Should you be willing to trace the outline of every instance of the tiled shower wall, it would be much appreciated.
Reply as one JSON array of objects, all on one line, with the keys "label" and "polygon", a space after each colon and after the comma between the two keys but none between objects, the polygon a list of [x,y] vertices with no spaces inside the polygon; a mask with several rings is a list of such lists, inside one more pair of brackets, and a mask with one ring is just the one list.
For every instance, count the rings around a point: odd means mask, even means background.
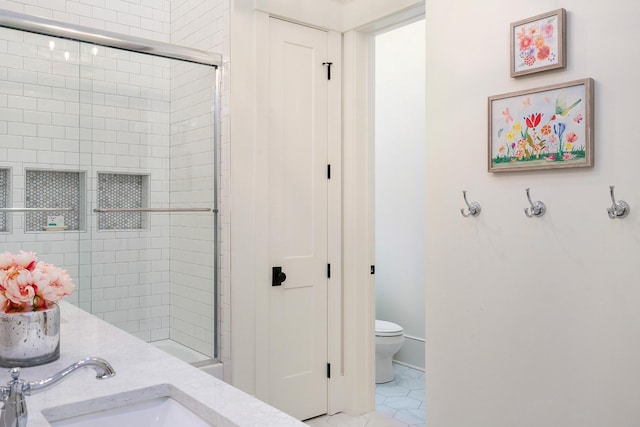
[{"label": "tiled shower wall", "polygon": [[[173,61],[172,65],[171,114],[171,179],[170,184],[171,206],[178,208],[214,208],[215,178],[213,134],[215,119],[211,102],[214,98],[215,76],[211,68],[193,64]],[[171,287],[171,338],[205,354],[212,355],[214,351],[213,340],[215,333],[215,290],[212,282],[215,266],[215,226],[213,213],[186,213],[171,215],[170,255]]]},{"label": "tiled shower wall", "polygon": [[48,0],[44,1],[24,0],[0,0],[0,8],[30,15],[39,16],[60,21],[163,42],[171,42],[171,4],[174,0],[137,0],[133,1],[121,0]]},{"label": "tiled shower wall", "polygon": [[[10,175],[11,187],[10,199],[13,207],[25,207],[26,203],[25,169],[47,169],[77,172],[80,159],[78,122],[79,106],[79,75],[77,61],[79,52],[77,43],[61,42],[57,46],[63,50],[56,52],[51,50],[48,45],[49,40],[41,36],[2,28],[0,34],[0,167],[11,167]],[[65,266],[76,280],[79,291],[88,287],[86,269],[79,268],[81,253],[90,251],[90,242],[78,233],[46,232],[25,232],[25,213],[11,213],[7,215],[11,226],[11,232],[0,234],[0,248],[15,252],[22,249],[35,251],[47,262]],[[70,64],[64,57],[65,50],[77,65]],[[77,301],[81,292],[75,292],[68,300]]]},{"label": "tiled shower wall", "polygon": [[223,54],[223,61],[221,85],[221,102],[219,163],[220,175],[218,186],[219,211],[218,218],[218,264],[219,284],[218,297],[219,327],[218,333],[219,341],[219,352],[218,357],[225,365],[225,379],[229,380],[231,358],[230,353],[230,337],[231,333],[230,314],[231,303],[230,252],[229,176],[230,161],[229,110],[228,106],[229,94],[228,78],[229,34],[229,0],[171,0],[171,43]]},{"label": "tiled shower wall", "polygon": [[[80,167],[88,170],[90,213],[94,207],[106,208],[98,202],[123,197],[121,207],[128,207],[126,197],[116,193],[119,187],[103,182],[98,184],[98,174],[108,173],[146,175],[149,181],[148,208],[169,208],[170,154],[170,60],[131,52],[82,44],[81,49],[82,56],[80,102]],[[140,229],[102,230],[100,218],[103,214],[92,214],[88,220],[91,242],[91,260],[87,267],[91,284],[90,295],[80,295],[82,305],[98,316],[147,341],[170,338],[170,263],[169,214],[149,214],[147,226]]]},{"label": "tiled shower wall", "polygon": [[[89,311],[146,340],[168,338],[170,293],[168,216],[164,214],[151,217],[146,230],[97,231],[96,214],[86,214],[97,206],[97,172],[144,173],[153,177],[149,198],[151,207],[168,207],[170,124],[170,60],[84,44],[8,29],[0,29],[0,73],[4,74],[0,88],[0,112],[7,129],[2,138],[6,151],[0,158],[1,166],[11,166],[13,175],[13,207],[62,207],[58,206],[33,206],[34,195],[29,188],[45,195],[49,192],[67,193],[74,189],[60,178],[58,190],[37,182],[40,176],[53,181],[58,176],[80,176],[86,181],[76,186],[77,198],[86,202],[79,221],[87,225],[74,232],[46,231],[26,221],[32,213],[12,213],[13,225],[11,233],[0,236],[7,244],[2,247],[14,251],[22,249],[36,251],[43,260],[64,266],[75,279],[77,290],[70,299]],[[42,171],[48,169],[52,172],[32,174],[32,170]]]},{"label": "tiled shower wall", "polygon": [[[81,286],[94,277],[95,300],[105,302],[93,307],[125,328],[148,339],[161,339],[175,332],[167,329],[168,302],[171,297],[170,276],[166,269],[170,255],[155,246],[169,242],[172,254],[185,253],[178,239],[162,234],[169,220],[167,216],[150,216],[150,229],[146,231],[102,232],[93,241],[86,236],[67,233],[31,234],[19,233],[23,229],[22,216],[13,214],[14,235],[0,235],[0,242],[9,250],[19,250],[27,246],[38,252],[50,262],[71,265],[83,264],[80,268],[70,270]],[[162,199],[170,188],[159,174],[166,165],[162,159],[171,152],[162,138],[144,142],[127,140],[132,136],[119,129],[130,116],[107,117],[99,104],[91,103],[91,121],[100,124],[110,121],[116,128],[97,128],[93,137],[103,138],[94,149],[108,143],[116,151],[88,154],[86,147],[78,147],[77,124],[66,126],[81,107],[58,98],[61,91],[52,86],[52,99],[37,101],[45,110],[29,115],[45,121],[9,131],[9,124],[16,116],[16,99],[11,98],[12,85],[7,85],[5,94],[0,94],[0,139],[0,167],[10,164],[16,168],[13,198],[14,206],[21,206],[24,200],[23,165],[45,163],[58,171],[84,162],[89,180],[95,179],[97,171],[129,171],[138,172],[159,166],[150,188],[158,193],[150,199],[160,206],[183,202]],[[0,8],[151,39],[194,47],[228,56],[228,0],[160,0],[120,1],[108,2],[89,0],[60,0],[37,3],[27,0],[0,0]],[[220,345],[222,361],[229,362],[229,257],[228,188],[228,180],[223,176],[219,184],[220,199],[219,250],[221,288],[219,309],[221,313]],[[222,80],[221,174],[228,176],[229,157],[227,86]],[[5,68],[5,64],[11,64],[14,52],[5,51],[0,44],[0,67],[0,81],[6,81],[9,74],[22,73],[17,69]],[[112,309],[119,298],[121,307],[134,316],[151,310],[160,320],[142,321],[118,315]],[[135,279],[141,280],[137,295],[124,297],[122,288]],[[154,153],[150,165],[135,162],[136,149]],[[45,125],[51,127],[51,122],[61,123],[65,135],[47,136]],[[131,78],[149,78],[141,75],[147,67],[134,67],[128,70],[110,70],[130,74]],[[55,76],[58,81],[78,76],[79,72],[59,63],[60,67],[71,74]],[[169,111],[164,111],[159,125],[173,129]],[[86,306],[89,296],[78,291],[69,300],[83,299],[79,302]],[[125,260],[134,266],[134,271],[122,271]],[[129,89],[124,82],[111,81],[125,91]],[[189,262],[182,264],[187,271],[193,272],[193,266]],[[184,326],[201,314],[191,313]],[[198,332],[191,342],[200,341],[202,330]],[[89,217],[88,225],[95,230],[95,221]],[[90,194],[90,204],[95,202],[96,194]],[[174,262],[171,267],[176,269],[181,262]],[[191,162],[188,156],[178,162]],[[88,188],[95,188],[94,182],[88,182]],[[179,288],[173,294],[186,294]],[[135,307],[136,301],[146,306]],[[131,262],[135,252],[139,258]],[[199,141],[197,136],[190,143]],[[151,291],[149,283],[155,283]],[[107,72],[106,79],[113,73]],[[144,270],[151,265],[151,271]]]}]

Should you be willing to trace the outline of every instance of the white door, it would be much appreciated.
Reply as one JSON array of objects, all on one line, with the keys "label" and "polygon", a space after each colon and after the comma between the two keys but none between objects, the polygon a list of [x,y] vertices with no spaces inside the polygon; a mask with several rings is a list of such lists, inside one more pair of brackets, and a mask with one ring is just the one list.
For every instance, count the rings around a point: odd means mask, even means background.
[{"label": "white door", "polygon": [[327,120],[328,90],[327,68],[322,62],[327,62],[328,36],[326,32],[272,18],[269,23],[269,90],[270,104],[268,157],[269,167],[269,238],[271,266],[281,267],[287,279],[278,286],[271,286],[269,292],[269,359],[268,400],[270,404],[299,419],[307,419],[327,412],[327,288],[328,284],[327,243],[327,146],[328,124]]}]

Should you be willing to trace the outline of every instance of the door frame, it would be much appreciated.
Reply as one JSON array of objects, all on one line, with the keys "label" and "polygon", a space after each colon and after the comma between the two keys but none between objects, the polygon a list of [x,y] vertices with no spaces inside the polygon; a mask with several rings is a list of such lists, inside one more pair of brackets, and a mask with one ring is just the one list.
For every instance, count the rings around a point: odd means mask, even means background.
[{"label": "door frame", "polygon": [[343,175],[343,222],[344,298],[344,304],[347,308],[344,320],[346,342],[345,353],[350,356],[345,366],[351,373],[347,385],[350,395],[345,396],[343,410],[349,413],[356,414],[375,410],[375,312],[376,302],[375,277],[368,268],[375,263],[375,218],[374,115],[375,78],[374,71],[374,38],[379,33],[425,17],[425,5],[422,3],[385,17],[363,27],[343,33]]},{"label": "door frame", "polygon": [[[331,364],[331,377],[328,382],[328,413],[332,414],[343,410],[341,403],[343,399],[342,393],[344,380],[342,361],[343,336],[342,327],[343,308],[342,295],[342,201],[341,193],[342,169],[341,133],[342,123],[341,101],[342,79],[341,61],[342,57],[342,36],[338,32],[319,29],[328,33],[328,60],[333,62],[331,70],[331,81],[328,87],[328,161],[331,166],[331,177],[328,181],[328,224],[327,228],[328,246],[328,261],[331,265],[332,274],[328,281],[328,320],[327,324],[328,338],[327,362]],[[256,323],[255,358],[256,378],[255,383],[256,397],[269,403],[268,381],[269,361],[267,356],[270,343],[268,325],[269,314],[267,304],[262,302],[268,301],[270,288],[269,284],[271,268],[268,255],[269,241],[269,217],[258,212],[255,216],[256,226],[256,244],[255,251],[256,271],[263,272],[256,288]],[[269,127],[269,80],[268,69],[265,65],[256,72],[255,132],[258,136],[257,159],[267,158]],[[254,20],[256,27],[256,64],[269,64],[269,21],[273,18],[291,21],[265,12],[255,11]],[[255,198],[257,206],[268,206],[268,179],[256,180]],[[256,176],[268,177],[268,162],[256,161],[255,166]]]},{"label": "door frame", "polygon": [[[329,286],[329,357],[332,364],[332,378],[329,382],[328,413],[344,412],[355,415],[371,411],[375,408],[375,342],[374,338],[375,298],[374,280],[368,268],[374,261],[372,174],[371,151],[372,147],[370,89],[367,79],[370,54],[370,34],[375,30],[424,13],[425,8],[424,3],[378,21],[375,25],[344,32],[330,32],[332,40],[339,40],[342,49],[335,60],[343,64],[332,68],[332,78],[340,79],[343,86],[330,93],[330,100],[338,99],[337,107],[329,117],[337,116],[337,125],[331,127],[329,154],[333,165],[330,200],[338,200],[339,208],[328,215],[331,225],[329,256],[332,263],[332,280]],[[268,58],[269,13],[255,10],[253,0],[235,0],[234,13],[235,28],[243,28],[242,32],[232,29],[231,48],[245,53],[234,55],[232,87],[236,89],[230,100],[233,112],[229,127],[232,133],[231,180],[232,193],[245,196],[231,199],[232,232],[230,236],[233,252],[248,256],[247,262],[232,257],[230,270],[233,278],[229,293],[222,295],[230,304],[229,321],[222,326],[231,329],[231,341],[224,343],[225,380],[267,402],[268,362],[263,358],[270,340],[264,326],[268,315],[265,305],[270,273],[268,250],[268,218],[263,214],[269,203],[264,177],[268,175],[268,165],[263,161],[268,151],[268,142],[263,139],[268,133],[268,77],[261,71]],[[334,129],[339,136],[333,145]],[[248,28],[253,31],[249,37],[244,36]]]}]

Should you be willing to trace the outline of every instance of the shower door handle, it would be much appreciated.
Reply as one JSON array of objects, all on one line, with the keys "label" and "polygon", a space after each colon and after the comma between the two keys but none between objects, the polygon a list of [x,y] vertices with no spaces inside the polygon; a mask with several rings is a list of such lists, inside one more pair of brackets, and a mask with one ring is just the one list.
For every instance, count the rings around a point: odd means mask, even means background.
[{"label": "shower door handle", "polygon": [[273,268],[272,266],[272,286],[281,286],[281,285],[286,279],[286,274],[282,271],[282,267],[278,266],[274,266]]}]

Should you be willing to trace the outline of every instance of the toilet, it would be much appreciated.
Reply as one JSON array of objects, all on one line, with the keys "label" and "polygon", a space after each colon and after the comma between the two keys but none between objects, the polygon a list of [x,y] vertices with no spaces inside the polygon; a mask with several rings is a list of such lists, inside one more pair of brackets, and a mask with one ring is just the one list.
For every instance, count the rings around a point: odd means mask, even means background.
[{"label": "toilet", "polygon": [[392,381],[394,376],[392,362],[393,355],[398,352],[404,342],[403,328],[395,323],[381,320],[375,320],[375,336],[376,368],[375,375],[377,384],[384,383]]}]

